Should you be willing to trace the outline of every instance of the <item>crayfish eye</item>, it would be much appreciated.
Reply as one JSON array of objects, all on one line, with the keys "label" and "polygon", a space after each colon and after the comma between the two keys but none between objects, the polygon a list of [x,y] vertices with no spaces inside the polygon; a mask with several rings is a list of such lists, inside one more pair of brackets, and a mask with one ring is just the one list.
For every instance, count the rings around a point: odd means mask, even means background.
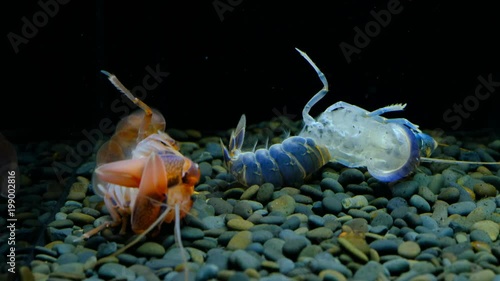
[{"label": "crayfish eye", "polygon": [[200,178],[200,171],[198,165],[199,164],[193,163],[192,164],[187,171],[183,173],[182,180],[183,182],[188,184],[193,185],[197,184]]}]

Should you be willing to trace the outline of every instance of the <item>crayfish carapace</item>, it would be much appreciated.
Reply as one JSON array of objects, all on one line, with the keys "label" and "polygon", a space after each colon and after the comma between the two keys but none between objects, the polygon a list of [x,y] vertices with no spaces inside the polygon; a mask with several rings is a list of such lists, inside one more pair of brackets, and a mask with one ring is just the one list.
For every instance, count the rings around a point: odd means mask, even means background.
[{"label": "crayfish carapace", "polygon": [[103,224],[83,234],[81,238],[87,238],[107,227],[121,226],[120,234],[125,234],[129,218],[132,231],[137,235],[136,239],[112,255],[117,255],[133,245],[157,226],[157,230],[152,235],[157,234],[162,222],[169,223],[175,220],[174,231],[177,244],[182,248],[180,236],[180,220],[188,214],[193,202],[191,197],[194,193],[194,187],[200,179],[200,172],[197,164],[179,152],[179,144],[165,132],[165,119],[159,111],[152,109],[138,98],[134,97],[130,91],[122,85],[115,75],[102,71],[116,88],[124,94],[141,109],[126,117],[119,122],[112,137],[100,147],[96,157],[97,166],[93,175],[93,188],[95,193],[103,197],[105,205],[112,218],[112,222]]}]

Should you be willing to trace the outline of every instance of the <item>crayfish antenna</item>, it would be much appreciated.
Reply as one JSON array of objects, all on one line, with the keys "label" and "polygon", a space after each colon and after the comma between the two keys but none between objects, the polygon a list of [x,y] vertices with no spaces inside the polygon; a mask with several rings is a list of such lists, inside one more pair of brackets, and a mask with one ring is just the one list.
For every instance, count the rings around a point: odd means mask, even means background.
[{"label": "crayfish antenna", "polygon": [[432,158],[426,157],[422,157],[419,159],[423,162],[433,162],[437,163],[456,164],[468,164],[487,165],[500,165],[500,162],[488,162],[474,161],[456,160],[446,159]]},{"label": "crayfish antenna", "polygon": [[311,108],[320,100],[326,95],[329,90],[329,86],[327,80],[325,76],[312,60],[306,53],[297,48],[295,48],[299,53],[314,69],[323,85],[323,88],[312,97],[308,102],[304,108],[302,113],[303,117],[304,124],[307,126],[313,124],[315,121],[313,117],[309,113]]},{"label": "crayfish antenna", "polygon": [[187,259],[184,250],[181,237],[180,218],[180,209],[179,204],[176,204],[174,208],[175,213],[174,234],[174,238],[180,250],[182,261],[183,259],[184,267],[185,281],[188,281],[189,277],[189,272],[187,264]]},{"label": "crayfish antenna", "polygon": [[107,76],[109,81],[121,92],[126,95],[126,97],[130,100],[145,112],[145,116],[138,133],[138,140],[140,141],[146,137],[146,131],[149,126],[150,125],[153,113],[152,109],[146,104],[138,98],[133,95],[118,79],[115,75],[103,70],[100,72]]}]

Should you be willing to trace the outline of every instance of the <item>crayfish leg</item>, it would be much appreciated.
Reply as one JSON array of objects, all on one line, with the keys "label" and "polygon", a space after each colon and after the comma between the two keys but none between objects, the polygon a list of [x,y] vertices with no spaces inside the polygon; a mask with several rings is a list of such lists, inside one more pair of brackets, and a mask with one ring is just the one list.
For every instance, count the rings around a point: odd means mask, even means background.
[{"label": "crayfish leg", "polygon": [[161,213],[161,204],[166,202],[166,198],[168,189],[168,182],[167,173],[165,169],[164,163],[160,156],[156,153],[152,153],[147,159],[143,171],[139,187],[139,191],[136,200],[133,205],[132,211],[131,222],[132,230],[136,233],[141,233],[145,231]]},{"label": "crayfish leg", "polygon": [[124,160],[104,164],[96,168],[94,172],[98,180],[117,185],[121,186],[130,187],[136,187],[140,185],[144,176],[143,174],[146,164],[147,158],[142,158],[138,159],[134,159]]},{"label": "crayfish leg", "polygon": [[112,200],[109,195],[106,195],[104,199],[107,208],[113,221],[109,222],[106,222],[88,231],[83,234],[78,238],[73,240],[73,242],[83,241],[81,240],[87,239],[103,230],[104,229],[109,227],[113,228],[121,224],[121,228],[120,233],[122,235],[125,233],[127,218],[123,219],[124,215],[120,213],[118,209],[114,206]]}]

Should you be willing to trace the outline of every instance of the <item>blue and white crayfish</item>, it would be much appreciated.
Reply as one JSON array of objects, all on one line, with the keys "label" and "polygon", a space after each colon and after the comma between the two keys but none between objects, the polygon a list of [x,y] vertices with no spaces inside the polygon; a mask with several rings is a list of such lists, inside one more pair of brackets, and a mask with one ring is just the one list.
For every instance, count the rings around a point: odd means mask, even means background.
[{"label": "blue and white crayfish", "polygon": [[304,126],[299,135],[287,138],[280,144],[274,144],[268,149],[260,149],[250,152],[241,152],[245,130],[245,116],[243,115],[236,129],[230,137],[229,150],[223,146],[225,161],[230,171],[236,178],[238,182],[247,186],[269,182],[277,186],[287,185],[292,186],[300,186],[306,177],[318,170],[329,161],[334,161],[351,168],[365,167],[372,176],[382,182],[393,182],[401,179],[411,174],[422,161],[456,164],[462,163],[499,165],[500,162],[482,162],[453,160],[429,158],[438,145],[432,137],[422,132],[418,126],[403,118],[386,119],[380,115],[388,112],[401,111],[405,108],[406,104],[394,104],[380,108],[371,112],[357,106],[341,101],[330,106],[315,119],[309,114],[310,109],[328,93],[328,83],[324,75],[306,53],[296,49],[314,69],[323,84],[323,88],[311,98],[302,111]]}]

